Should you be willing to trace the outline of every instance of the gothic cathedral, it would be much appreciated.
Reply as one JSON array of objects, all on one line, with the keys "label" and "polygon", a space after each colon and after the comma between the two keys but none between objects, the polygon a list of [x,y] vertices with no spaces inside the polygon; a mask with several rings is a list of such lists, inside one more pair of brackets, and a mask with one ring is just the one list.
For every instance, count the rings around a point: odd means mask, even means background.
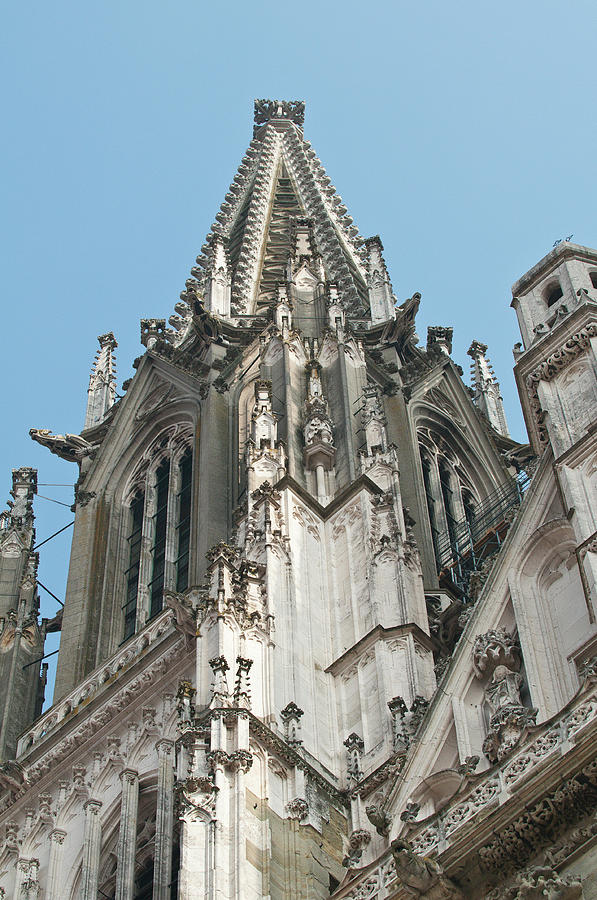
[{"label": "gothic cathedral", "polygon": [[[90,378],[86,420],[78,436],[33,428],[30,437],[78,467],[75,522],[64,611],[55,620],[39,620],[33,510],[36,470],[14,469],[12,500],[0,519],[0,838],[0,897],[10,900],[322,900],[597,898],[597,251],[564,240],[512,287],[522,342],[515,347],[515,372],[530,443],[522,445],[510,438],[499,388],[483,342],[471,343],[471,388],[451,357],[452,328],[431,327],[422,345],[414,330],[420,295],[396,301],[378,237],[362,238],[303,132],[304,103],[261,100],[255,102],[255,132],[171,318],[141,320],[142,354],[120,400],[115,397],[114,334],[103,334]],[[44,634],[62,629],[53,706],[42,713]]]}]

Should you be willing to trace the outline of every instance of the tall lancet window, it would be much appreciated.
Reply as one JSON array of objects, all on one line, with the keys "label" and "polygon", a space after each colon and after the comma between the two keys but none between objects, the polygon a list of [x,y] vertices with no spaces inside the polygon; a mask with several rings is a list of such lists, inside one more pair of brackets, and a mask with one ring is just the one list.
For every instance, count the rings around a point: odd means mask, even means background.
[{"label": "tall lancet window", "polygon": [[440,561],[439,556],[439,532],[437,526],[437,520],[436,501],[434,495],[432,481],[431,462],[425,451],[421,448],[421,459],[423,478],[428,511],[433,546],[437,564],[439,565]]},{"label": "tall lancet window", "polygon": [[137,486],[129,503],[126,530],[124,596],[122,602],[125,640],[163,610],[164,590],[181,591],[188,587],[192,513],[192,482],[193,456],[190,444],[192,433],[188,426],[174,426],[161,434],[144,455],[133,481]]},{"label": "tall lancet window", "polygon": [[152,552],[152,578],[150,584],[150,619],[162,610],[163,599],[166,553],[166,538],[168,511],[168,501],[170,477],[170,460],[165,458],[159,466],[156,473],[156,483],[155,487],[156,509],[154,517],[154,536]]},{"label": "tall lancet window", "polygon": [[130,637],[135,631],[137,611],[137,603],[140,568],[142,529],[143,523],[144,493],[137,493],[130,504],[130,533],[128,537],[128,568],[126,572],[126,592],[124,608],[124,639]]},{"label": "tall lancet window", "polygon": [[452,480],[450,471],[446,464],[442,462],[439,466],[440,484],[446,519],[449,539],[449,544],[451,551],[458,552],[458,521],[456,511],[456,504],[452,484]]},{"label": "tall lancet window", "polygon": [[176,562],[176,587],[177,591],[185,590],[188,584],[190,534],[191,517],[192,459],[192,452],[187,449],[180,462],[180,491],[178,497],[178,554]]}]

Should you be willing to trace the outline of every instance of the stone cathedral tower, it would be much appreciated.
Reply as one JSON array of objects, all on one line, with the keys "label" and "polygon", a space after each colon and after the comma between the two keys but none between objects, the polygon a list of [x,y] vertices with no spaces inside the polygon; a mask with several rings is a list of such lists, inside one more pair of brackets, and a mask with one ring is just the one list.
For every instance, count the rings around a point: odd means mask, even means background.
[{"label": "stone cathedral tower", "polygon": [[115,336],[102,334],[89,385],[87,416],[80,436],[33,429],[32,438],[78,466],[75,523],[53,706],[40,716],[40,676],[35,664],[49,623],[38,628],[33,521],[34,470],[15,470],[12,506],[0,529],[0,575],[3,585],[0,673],[7,672],[2,725],[0,895],[13,900],[145,900],[239,900],[313,898],[597,897],[597,760],[596,573],[597,252],[564,241],[517,283],[513,292],[524,343],[516,348],[516,372],[531,443],[523,446],[510,439],[497,381],[482,342],[471,343],[472,389],[451,357],[452,328],[430,327],[424,347],[414,332],[419,295],[396,301],[378,236],[363,241],[303,132],[304,103],[256,100],[254,135],[171,319],[142,319],[143,354],[121,400],[115,396]]}]

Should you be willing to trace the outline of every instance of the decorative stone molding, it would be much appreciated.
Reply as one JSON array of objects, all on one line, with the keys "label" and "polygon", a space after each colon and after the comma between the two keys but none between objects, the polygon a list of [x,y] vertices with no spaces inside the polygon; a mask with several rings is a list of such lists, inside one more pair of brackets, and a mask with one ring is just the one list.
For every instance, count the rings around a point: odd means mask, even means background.
[{"label": "decorative stone molding", "polygon": [[400,820],[406,823],[411,823],[416,821],[420,810],[420,804],[415,802],[409,802],[401,813],[400,816]]},{"label": "decorative stone molding", "polygon": [[300,798],[295,798],[287,803],[285,808],[288,818],[295,819],[300,822],[305,820],[307,818],[309,811],[309,806],[307,800]]},{"label": "decorative stone molding", "polygon": [[281,712],[280,715],[284,724],[285,732],[285,736],[290,745],[299,746],[303,743],[300,737],[301,718],[304,714],[303,710],[298,707],[292,700]]},{"label": "decorative stone molding", "polygon": [[[19,741],[18,754],[22,757],[26,775],[26,783],[21,790],[32,784],[78,747],[88,741],[95,732],[112,720],[115,714],[128,706],[159,677],[167,673],[175,659],[180,659],[180,645],[170,647],[139,673],[124,682],[121,688],[115,690],[114,680],[125,667],[127,672],[137,659],[145,656],[149,647],[156,646],[172,632],[170,627],[172,613],[168,611],[155,619],[148,627],[87,678],[36,721],[33,727],[23,734]],[[109,682],[113,692],[109,704],[90,710],[88,701],[103,693]],[[48,739],[66,720],[74,725],[59,741],[49,742]],[[31,766],[27,764],[27,755],[46,742],[48,749],[39,756]]]},{"label": "decorative stone molding", "polygon": [[[589,693],[582,691],[574,703],[559,717],[545,724],[511,756],[474,780],[467,794],[458,793],[429,823],[424,823],[408,837],[415,852],[425,855],[436,851],[440,842],[444,848],[449,847],[472,819],[484,818],[500,796],[502,804],[518,794],[520,786],[531,772],[538,778],[542,770],[560,762],[564,753],[570,753],[575,744],[585,735],[597,733],[597,689],[592,682]],[[523,816],[524,820],[511,826],[505,844],[500,837],[488,845],[482,853],[485,868],[504,866],[507,862],[515,865],[518,858],[512,855],[512,841],[516,842],[522,863],[536,850],[528,843],[533,834],[537,850],[548,840],[553,841],[557,837],[556,830],[597,809],[597,765],[593,764],[582,771],[579,782],[573,778],[559,784],[554,795],[530,808]]]},{"label": "decorative stone molding", "polygon": [[342,863],[346,867],[351,868],[356,866],[360,861],[364,851],[371,841],[371,833],[365,829],[357,829],[351,833],[348,840],[349,846],[349,850]]},{"label": "decorative stone molding", "polygon": [[491,677],[485,688],[485,699],[492,713],[489,723],[489,732],[483,744],[483,751],[491,762],[500,761],[508,755],[520,740],[526,729],[534,724],[538,709],[528,708],[521,703],[520,692],[522,678],[518,672],[521,661],[519,648],[514,638],[504,629],[494,629],[476,637],[473,649],[473,664],[477,678]]},{"label": "decorative stone molding", "polygon": [[497,666],[504,666],[516,672],[520,666],[520,650],[515,638],[502,628],[497,628],[477,636],[473,646],[473,665],[478,678],[491,675]]},{"label": "decorative stone molding", "polygon": [[488,894],[486,900],[544,900],[575,900],[584,896],[581,879],[573,875],[569,875],[562,877],[553,869],[548,866],[533,866],[518,874],[514,882],[511,886],[494,890]]},{"label": "decorative stone molding", "polygon": [[597,337],[597,324],[591,322],[583,329],[566,340],[562,347],[546,359],[528,375],[526,380],[532,411],[535,417],[540,443],[544,446],[548,444],[549,440],[547,429],[544,423],[544,414],[538,394],[538,386],[541,381],[551,381],[561,371],[571,363],[589,347],[592,338]]}]

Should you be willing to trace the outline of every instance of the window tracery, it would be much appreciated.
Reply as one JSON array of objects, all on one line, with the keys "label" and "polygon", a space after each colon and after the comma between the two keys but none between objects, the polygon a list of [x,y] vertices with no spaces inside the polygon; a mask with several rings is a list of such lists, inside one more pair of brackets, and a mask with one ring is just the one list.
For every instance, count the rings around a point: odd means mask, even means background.
[{"label": "window tracery", "polygon": [[449,564],[456,555],[466,552],[471,545],[473,537],[473,527],[479,492],[477,488],[472,482],[458,455],[440,439],[437,443],[429,431],[419,431],[419,450],[431,535],[438,569]]},{"label": "window tracery", "polygon": [[124,622],[124,641],[162,610],[164,590],[185,590],[188,585],[192,494],[192,428],[188,425],[175,425],[165,430],[152,443],[139,463],[131,481],[125,505],[128,509],[127,552],[124,601],[122,605]]}]

